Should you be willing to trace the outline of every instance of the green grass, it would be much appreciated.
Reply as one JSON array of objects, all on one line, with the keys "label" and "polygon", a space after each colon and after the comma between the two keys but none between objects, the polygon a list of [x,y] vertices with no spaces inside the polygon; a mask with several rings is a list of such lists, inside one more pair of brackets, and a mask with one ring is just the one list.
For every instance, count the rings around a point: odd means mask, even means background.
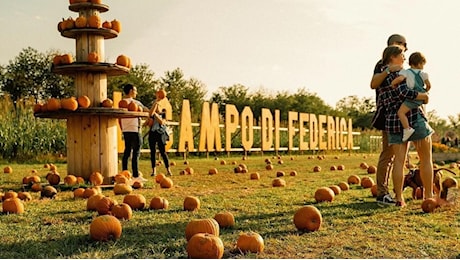
[{"label": "green grass", "polygon": [[[170,208],[164,211],[143,210],[134,212],[132,220],[122,222],[123,232],[120,240],[103,243],[92,241],[89,236],[89,225],[97,213],[86,211],[86,200],[73,198],[71,190],[59,192],[55,200],[39,199],[39,193],[33,193],[34,200],[25,203],[25,213],[20,215],[0,214],[0,258],[187,258],[185,232],[185,227],[191,219],[213,217],[216,213],[227,210],[234,214],[237,223],[232,229],[221,229],[220,235],[225,247],[224,258],[460,258],[460,237],[459,208],[455,206],[442,208],[434,213],[426,214],[421,211],[421,200],[410,200],[410,190],[404,191],[408,207],[401,209],[392,206],[382,207],[377,205],[369,190],[356,185],[336,196],[332,203],[316,203],[313,196],[316,189],[323,186],[329,186],[344,181],[352,174],[376,177],[359,168],[360,162],[377,163],[377,155],[350,154],[340,154],[338,159],[333,155],[326,155],[326,160],[318,160],[315,155],[309,160],[307,155],[283,156],[284,164],[277,164],[278,160],[271,155],[261,156],[249,156],[247,160],[237,157],[215,159],[197,158],[189,159],[189,166],[195,169],[194,175],[179,175],[179,171],[186,168],[181,158],[172,158],[177,164],[173,169],[174,188],[162,190],[150,177],[144,189],[134,191],[144,195],[148,202],[155,196],[163,196],[169,200]],[[296,210],[305,205],[314,205],[322,212],[323,224],[319,231],[308,233],[298,232],[293,224],[293,216]],[[11,189],[20,190],[22,177],[30,174],[31,169],[37,169],[43,181],[47,171],[42,164],[12,164],[14,173],[0,175],[0,187],[5,191]],[[239,233],[246,231],[256,231],[264,238],[265,250],[260,254],[242,254],[235,247]],[[183,199],[188,195],[198,196],[201,201],[201,209],[195,212],[182,211]],[[285,176],[287,187],[275,188],[270,184],[279,170],[299,172],[297,177]],[[232,161],[246,164],[251,172],[261,173],[261,180],[249,180],[249,174],[234,174]],[[103,189],[104,194],[122,203],[123,196],[114,194],[111,189]],[[141,160],[140,170],[146,174],[150,172],[149,160]],[[276,167],[271,171],[266,171],[264,158],[270,158]],[[330,165],[345,165],[345,171],[329,171]],[[66,164],[56,163],[61,176],[66,176]],[[211,167],[216,167],[220,173],[212,176],[207,174]],[[319,174],[311,171],[315,165],[321,166],[322,170]],[[220,159],[225,159],[228,165],[220,165]],[[164,167],[159,167],[160,172],[164,172]]]}]

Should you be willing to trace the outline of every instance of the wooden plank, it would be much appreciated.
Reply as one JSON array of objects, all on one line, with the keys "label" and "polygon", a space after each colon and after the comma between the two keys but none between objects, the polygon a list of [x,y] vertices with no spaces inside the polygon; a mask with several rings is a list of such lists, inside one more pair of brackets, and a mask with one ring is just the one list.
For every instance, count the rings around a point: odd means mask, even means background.
[{"label": "wooden plank", "polygon": [[118,160],[117,145],[116,141],[117,137],[117,119],[112,118],[108,117],[100,117],[100,140],[105,140],[100,143],[100,151],[101,161],[100,159],[101,167],[101,172],[104,177],[104,183],[110,183],[111,177],[116,175],[118,172]]},{"label": "wooden plank", "polygon": [[75,155],[76,143],[75,143],[77,139],[77,133],[79,133],[79,127],[76,123],[77,120],[80,120],[76,117],[72,117],[67,120],[67,170],[68,174],[71,174],[76,175],[75,173],[76,171],[75,166],[77,162]]},{"label": "wooden plank", "polygon": [[102,173],[100,155],[101,154],[100,147],[100,142],[104,142],[105,140],[100,139],[100,123],[99,116],[91,116],[90,119],[89,117],[91,126],[88,130],[89,134],[89,148],[88,153],[91,157],[89,158],[90,164],[89,168],[91,172],[96,171],[98,171]]},{"label": "wooden plank", "polygon": [[93,117],[81,117],[81,133],[79,142],[77,144],[79,147],[79,153],[80,171],[80,176],[84,177],[85,179],[89,179],[90,174],[92,173],[91,160],[93,160],[92,156],[91,147],[91,129],[92,125],[91,118]]}]

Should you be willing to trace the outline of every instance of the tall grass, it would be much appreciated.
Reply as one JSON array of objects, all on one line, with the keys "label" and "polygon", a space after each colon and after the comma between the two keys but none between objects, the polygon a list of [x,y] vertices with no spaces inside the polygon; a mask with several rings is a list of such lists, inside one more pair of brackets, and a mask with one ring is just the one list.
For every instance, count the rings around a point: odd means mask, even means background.
[{"label": "tall grass", "polygon": [[44,156],[65,153],[66,149],[66,130],[65,121],[61,120],[56,120],[35,118],[32,111],[33,105],[33,100],[24,100],[17,102],[15,107],[12,100],[8,96],[0,97],[0,159],[22,162],[36,160]]}]

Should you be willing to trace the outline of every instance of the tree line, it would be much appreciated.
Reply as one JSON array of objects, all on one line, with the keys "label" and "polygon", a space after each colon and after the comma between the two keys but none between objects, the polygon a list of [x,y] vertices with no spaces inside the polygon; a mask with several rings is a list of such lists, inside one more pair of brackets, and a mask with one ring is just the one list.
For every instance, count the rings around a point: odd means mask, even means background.
[{"label": "tree line", "polygon": [[[138,89],[138,98],[145,106],[150,106],[154,100],[156,90],[161,88],[165,89],[173,108],[174,121],[178,121],[183,99],[189,99],[193,120],[199,121],[202,102],[207,101],[217,103],[221,110],[225,109],[225,104],[234,104],[240,112],[245,106],[250,106],[256,119],[260,117],[261,108],[267,108],[271,110],[290,111],[319,114],[351,118],[355,128],[362,130],[370,130],[372,117],[375,110],[375,97],[364,97],[350,96],[340,99],[333,108],[326,103],[315,93],[310,91],[306,88],[299,88],[294,94],[284,90],[271,95],[266,89],[260,88],[255,91],[246,86],[239,84],[228,86],[220,86],[217,91],[208,94],[205,83],[195,78],[185,78],[183,71],[179,68],[165,72],[163,76],[158,76],[151,70],[147,64],[136,64],[127,75],[112,77],[108,78],[107,87],[109,98],[114,91],[122,91],[122,87],[126,82],[136,85]],[[50,50],[43,54],[30,46],[24,49],[6,65],[0,65],[0,96],[8,94],[15,103],[33,97],[37,102],[41,102],[51,97],[62,98],[74,95],[74,85],[73,78],[52,73],[51,67],[53,56],[63,54],[55,50]],[[428,112],[429,121],[438,133],[452,132],[457,135],[460,125],[460,114],[448,117],[448,121],[437,116],[435,110]],[[287,113],[281,113],[281,121],[287,120]]]}]

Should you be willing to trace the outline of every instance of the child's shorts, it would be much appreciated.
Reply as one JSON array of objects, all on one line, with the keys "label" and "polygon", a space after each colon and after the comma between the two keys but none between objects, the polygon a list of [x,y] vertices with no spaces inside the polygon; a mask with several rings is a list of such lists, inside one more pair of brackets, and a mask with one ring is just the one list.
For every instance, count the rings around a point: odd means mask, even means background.
[{"label": "child's shorts", "polygon": [[[413,127],[415,131],[408,140],[409,141],[415,141],[423,139],[428,136],[434,133],[434,131],[430,126],[426,120],[419,114],[418,114],[416,122],[411,126]],[[388,138],[389,136],[389,144],[399,144],[403,143],[402,141],[403,133],[401,132],[399,133],[389,133]]]}]

